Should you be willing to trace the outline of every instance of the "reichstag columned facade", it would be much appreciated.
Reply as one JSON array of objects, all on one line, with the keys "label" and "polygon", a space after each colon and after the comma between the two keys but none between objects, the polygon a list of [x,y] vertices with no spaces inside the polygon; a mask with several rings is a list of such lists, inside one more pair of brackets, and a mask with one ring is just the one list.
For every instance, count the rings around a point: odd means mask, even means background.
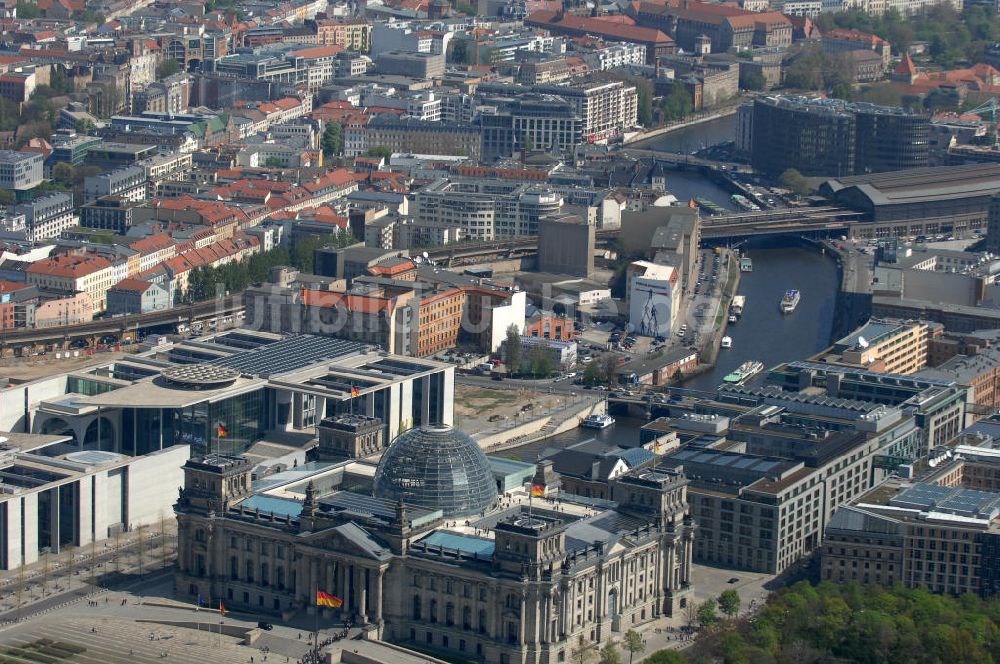
[{"label": "reichstag columned facade", "polygon": [[[429,425],[405,432],[388,448],[376,472],[373,494],[316,488],[324,481],[309,479],[304,488],[281,488],[285,495],[301,494],[298,501],[263,494],[252,487],[250,463],[241,457],[214,455],[190,460],[185,467],[185,485],[177,505],[180,552],[175,580],[177,593],[257,613],[280,613],[286,618],[302,610],[314,615],[316,593],[321,590],[344,601],[339,609],[321,609],[320,624],[327,627],[349,618],[381,639],[482,662],[536,664],[568,661],[581,638],[590,643],[683,608],[689,599],[694,526],[688,514],[685,476],[679,471],[637,471],[613,481],[614,509],[561,500],[529,499],[522,493],[499,495],[491,475],[483,479],[485,457],[471,438],[447,426]],[[418,453],[435,457],[400,469],[398,464]],[[552,491],[553,485],[536,476],[535,492]]]}]

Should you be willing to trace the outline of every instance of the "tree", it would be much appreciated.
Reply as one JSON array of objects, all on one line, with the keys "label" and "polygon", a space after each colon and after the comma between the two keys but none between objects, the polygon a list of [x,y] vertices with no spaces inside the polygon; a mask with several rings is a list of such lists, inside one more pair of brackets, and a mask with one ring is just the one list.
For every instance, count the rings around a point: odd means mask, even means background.
[{"label": "tree", "polygon": [[663,98],[660,104],[661,115],[666,120],[678,120],[682,119],[691,113],[693,109],[693,102],[690,94],[685,85],[678,81],[673,85],[669,94]]},{"label": "tree", "polygon": [[784,187],[798,195],[809,195],[812,191],[812,187],[807,180],[797,169],[789,168],[782,173],[780,177],[780,181]]},{"label": "tree", "polygon": [[94,128],[94,124],[88,119],[84,118],[76,119],[74,126],[74,130],[79,134],[83,135],[87,134]]},{"label": "tree", "polygon": [[460,64],[469,64],[469,40],[461,39],[454,40],[451,55],[451,61]]},{"label": "tree", "polygon": [[49,86],[55,94],[67,94],[73,92],[74,88],[72,80],[61,66],[53,65],[50,74]]},{"label": "tree", "polygon": [[603,376],[603,381],[610,385],[615,385],[615,375],[618,365],[618,358],[613,355],[608,355],[604,357]]},{"label": "tree", "polygon": [[578,664],[585,664],[593,658],[594,653],[590,646],[586,642],[582,634],[580,635],[576,644],[571,651],[571,659],[575,661]]},{"label": "tree", "polygon": [[643,660],[643,664],[687,664],[687,660],[681,654],[674,650],[664,649],[656,652]]},{"label": "tree", "polygon": [[614,641],[609,639],[600,650],[599,653],[599,660],[600,664],[621,664],[621,659]]},{"label": "tree", "polygon": [[636,653],[642,653],[645,649],[645,644],[640,634],[633,630],[628,630],[623,637],[623,644],[625,648],[629,653],[629,664],[632,664],[633,658]]},{"label": "tree", "polygon": [[180,63],[175,59],[166,59],[157,66],[156,73],[156,79],[160,80],[176,74],[181,71]]},{"label": "tree", "polygon": [[37,4],[28,0],[19,0],[16,4],[16,13],[18,18],[23,19],[30,19],[39,18],[43,15]]},{"label": "tree", "polygon": [[52,168],[52,179],[68,187],[75,183],[75,169],[71,164],[64,162],[57,162]]},{"label": "tree", "polygon": [[767,81],[762,72],[756,71],[752,71],[745,76],[743,86],[745,90],[762,91],[767,87]]},{"label": "tree", "polygon": [[716,602],[712,599],[708,599],[699,606],[697,612],[697,619],[702,627],[707,627],[717,622],[718,618],[716,611]]},{"label": "tree", "polygon": [[602,369],[597,362],[592,361],[585,366],[582,379],[584,384],[588,386],[593,386],[601,383],[604,377]]},{"label": "tree", "polygon": [[73,11],[72,18],[75,20],[85,23],[93,23],[98,25],[102,25],[106,22],[106,18],[102,13],[90,10],[85,10],[79,11]]},{"label": "tree", "polygon": [[5,189],[0,189],[0,205],[11,205],[15,203],[16,197],[13,191]]},{"label": "tree", "polygon": [[718,599],[718,604],[719,608],[724,614],[730,618],[735,617],[739,612],[741,603],[741,599],[737,591],[733,589],[727,589],[721,593]]},{"label": "tree", "polygon": [[272,156],[273,157],[268,157],[265,161],[264,167],[270,169],[276,169],[284,167],[284,162],[281,158]]},{"label": "tree", "polygon": [[508,371],[512,375],[520,371],[522,361],[521,344],[521,334],[519,329],[516,324],[511,324],[506,330],[505,351],[506,363]]},{"label": "tree", "polygon": [[830,97],[851,101],[854,97],[854,87],[849,83],[843,82],[839,82],[831,88]]},{"label": "tree", "polygon": [[529,349],[524,359],[524,363],[530,372],[532,376],[540,378],[546,377],[552,374],[554,369],[553,362],[551,356],[543,346],[535,346]]},{"label": "tree", "polygon": [[343,126],[340,122],[329,121],[324,129],[324,133],[321,142],[321,147],[325,157],[329,157],[341,154],[343,150]]},{"label": "tree", "polygon": [[391,150],[387,147],[383,146],[375,146],[368,149],[365,154],[369,157],[379,157],[384,159],[388,159],[392,154]]}]

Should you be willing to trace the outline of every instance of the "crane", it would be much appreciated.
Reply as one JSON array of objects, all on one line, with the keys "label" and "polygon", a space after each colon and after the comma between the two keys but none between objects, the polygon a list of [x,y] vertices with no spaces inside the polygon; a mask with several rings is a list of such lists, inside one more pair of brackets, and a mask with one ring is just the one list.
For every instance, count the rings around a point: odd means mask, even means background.
[{"label": "crane", "polygon": [[997,112],[997,98],[994,97],[974,108],[963,112],[967,114],[981,114],[989,111],[989,119],[988,136],[991,143],[996,143],[997,136],[996,132]]}]

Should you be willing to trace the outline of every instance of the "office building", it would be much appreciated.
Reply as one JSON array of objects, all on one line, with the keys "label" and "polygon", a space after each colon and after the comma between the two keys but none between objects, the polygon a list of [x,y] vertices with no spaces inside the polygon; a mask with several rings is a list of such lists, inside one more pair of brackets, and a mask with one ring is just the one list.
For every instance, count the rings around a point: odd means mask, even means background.
[{"label": "office building", "polygon": [[756,99],[753,105],[751,161],[755,168],[776,174],[793,167],[805,175],[824,175],[838,177],[926,167],[928,163],[930,122],[927,116],[914,114],[899,108],[893,108],[864,103],[850,103],[835,99],[817,99],[802,97],[776,96]]},{"label": "office building", "polygon": [[[824,529],[837,504],[849,501],[873,487],[872,458],[876,445],[859,433],[829,433],[825,437],[811,440],[807,445],[816,449],[797,458],[711,449],[684,448],[667,456],[659,467],[682,470],[690,483],[689,500],[698,525],[693,559],[704,563],[773,574],[779,574],[820,546]],[[808,441],[805,431],[797,435]]]},{"label": "office building", "polygon": [[528,92],[559,97],[569,103],[575,115],[580,118],[583,142],[592,142],[615,137],[637,125],[638,100],[636,87],[617,81],[583,81],[564,85],[543,85],[521,86],[489,82],[478,85],[476,92],[478,97],[500,96],[506,98],[519,97]]},{"label": "office building", "polygon": [[479,158],[481,146],[481,136],[479,127],[472,125],[464,125],[429,121],[412,118],[401,118],[393,114],[384,113],[372,118],[364,128],[366,149],[384,148],[392,152],[399,152],[421,154],[460,155],[474,160]]},{"label": "office building", "polygon": [[594,268],[595,240],[595,227],[575,215],[555,215],[540,219],[538,226],[538,258],[537,269],[542,272],[571,275],[588,278],[592,275]]},{"label": "office building", "polygon": [[84,193],[86,201],[91,202],[102,196],[116,196],[125,201],[146,201],[149,179],[142,164],[135,164],[117,168],[111,171],[88,176],[84,180]]},{"label": "office building", "polygon": [[482,129],[482,159],[488,161],[502,157],[510,157],[519,152],[535,150],[572,152],[576,146],[583,142],[583,123],[572,104],[558,96],[529,93],[512,99],[502,100],[496,112],[483,112],[479,118]]},{"label": "office building", "polygon": [[[105,365],[0,390],[0,430],[48,434],[68,432],[74,442],[84,440],[89,425],[102,417],[102,433],[109,437],[101,449],[137,456],[179,444],[192,445],[192,454],[217,453],[241,454],[258,449],[258,443],[314,435],[316,424],[326,417],[351,412],[380,418],[385,438],[394,438],[404,429],[430,422],[452,423],[454,366],[430,360],[388,354],[363,343],[309,335],[286,336],[243,329],[200,337],[198,341],[169,344]],[[70,402],[64,398],[69,392],[76,393]]]},{"label": "office building", "polygon": [[88,149],[86,157],[86,163],[97,166],[109,171],[125,166],[137,164],[139,162],[157,155],[157,146],[126,143],[118,143],[102,142]]},{"label": "office building", "polygon": [[83,135],[77,134],[73,129],[59,129],[49,138],[53,150],[45,162],[46,171],[51,172],[51,168],[57,163],[66,163],[75,167],[83,163],[92,148],[101,144],[104,140],[97,136]]},{"label": "office building", "polygon": [[930,449],[944,445],[955,438],[966,424],[966,408],[970,398],[968,390],[949,380],[911,375],[893,375],[816,362],[796,361],[777,366],[768,372],[767,381],[787,391],[798,392],[815,387],[825,396],[894,406],[913,416],[923,435],[918,456],[926,454]]},{"label": "office building", "polygon": [[445,54],[431,53],[418,53],[402,51],[386,51],[378,54],[376,61],[376,70],[381,74],[403,76],[420,80],[433,80],[442,78],[445,70]]},{"label": "office building", "polygon": [[80,225],[86,228],[109,231],[116,234],[126,234],[134,222],[134,210],[141,204],[131,201],[125,200],[118,196],[101,196],[96,200],[80,207]]},{"label": "office building", "polygon": [[182,466],[189,456],[188,446],[179,445],[141,457],[134,457],[102,449],[108,434],[95,425],[82,444],[69,444],[69,436],[8,433],[0,434],[0,544],[0,570],[9,571],[38,562],[48,552],[55,555],[63,551],[87,546],[143,526],[159,526],[163,519],[173,519],[173,504],[183,480]]},{"label": "office building", "polygon": [[414,199],[413,216],[423,222],[438,222],[463,229],[464,236],[480,240],[492,240],[498,237],[522,235],[538,235],[540,219],[561,211],[565,200],[559,191],[545,186],[521,184],[508,181],[504,182],[475,178],[442,178],[416,192]]},{"label": "office building", "polygon": [[935,458],[928,473],[916,482],[902,486],[897,483],[862,497],[854,505],[841,507],[827,525],[821,563],[821,579],[837,583],[851,582],[889,586],[896,584],[956,595],[971,594],[987,599],[1000,595],[1000,485],[994,484],[983,487],[979,477],[1000,477],[1000,453],[993,447],[959,445],[950,455]]},{"label": "office building", "polygon": [[0,188],[11,191],[25,191],[33,188],[41,184],[43,177],[43,158],[40,154],[28,152],[17,152],[9,150],[0,150]]},{"label": "office building", "polygon": [[924,368],[928,363],[930,341],[935,336],[941,334],[943,327],[939,324],[916,320],[909,321],[872,319],[850,334],[839,340],[830,347],[814,356],[810,361],[854,367],[870,371],[898,374],[910,374]]}]

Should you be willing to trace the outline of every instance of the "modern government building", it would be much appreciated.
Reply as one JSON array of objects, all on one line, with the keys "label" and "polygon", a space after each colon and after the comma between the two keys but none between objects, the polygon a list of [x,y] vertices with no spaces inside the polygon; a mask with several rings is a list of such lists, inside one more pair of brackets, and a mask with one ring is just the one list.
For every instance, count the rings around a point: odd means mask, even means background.
[{"label": "modern government building", "polygon": [[454,367],[434,361],[392,355],[361,343],[308,335],[285,336],[237,329],[192,340],[162,344],[116,361],[0,389],[0,432],[0,469],[0,570],[35,562],[43,554],[100,540],[173,516],[173,504],[183,480],[181,468],[189,457],[210,454],[245,455],[254,466],[293,465],[305,462],[323,418],[341,415],[377,418],[379,437],[389,441],[404,430],[430,423],[452,423]]},{"label": "modern government building", "polygon": [[98,449],[139,455],[180,443],[192,445],[192,454],[217,453],[242,454],[266,439],[312,434],[314,426],[327,415],[352,412],[380,417],[386,438],[393,438],[403,429],[430,422],[451,424],[453,415],[454,367],[437,361],[392,355],[362,343],[309,335],[287,336],[244,330],[234,331],[168,344],[108,364],[0,390],[0,430],[51,435],[67,435],[84,449]]}]

